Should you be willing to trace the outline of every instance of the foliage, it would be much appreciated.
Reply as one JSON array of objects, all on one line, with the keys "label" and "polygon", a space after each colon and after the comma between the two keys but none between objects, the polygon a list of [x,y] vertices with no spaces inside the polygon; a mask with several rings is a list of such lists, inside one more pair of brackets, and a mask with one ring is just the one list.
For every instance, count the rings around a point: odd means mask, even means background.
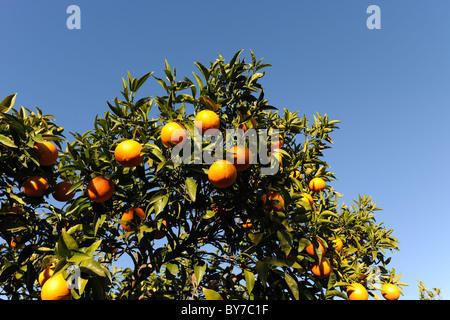
[{"label": "foliage", "polygon": [[421,281],[417,280],[419,283],[418,287],[419,295],[419,300],[442,300],[441,292],[441,288],[433,288],[430,290],[424,285],[424,281]]},{"label": "foliage", "polygon": [[[261,63],[250,50],[251,62],[247,63],[238,51],[228,63],[220,56],[208,66],[195,62],[199,72],[193,73],[194,81],[186,77],[178,81],[175,69],[166,61],[161,78],[149,72],[138,79],[127,74],[120,97],[108,102],[109,111],[95,118],[92,131],[72,134],[72,141],[67,140],[51,116],[21,108],[16,111],[13,107],[15,94],[6,98],[1,102],[0,127],[0,165],[1,235],[5,242],[0,245],[2,260],[0,266],[1,295],[14,299],[39,299],[37,279],[39,272],[52,263],[67,277],[69,266],[74,265],[81,269],[80,287],[71,290],[75,299],[319,299],[346,298],[345,287],[354,282],[365,284],[376,299],[377,283],[391,282],[401,287],[400,275],[387,268],[390,261],[385,250],[398,250],[398,241],[384,225],[375,221],[375,211],[380,210],[369,196],[361,196],[350,205],[338,204],[339,193],[329,185],[335,178],[322,153],[332,145],[331,135],[339,122],[317,113],[312,121],[286,109],[281,111],[267,103],[260,80],[269,64]],[[283,137],[281,169],[274,175],[262,175],[260,169],[266,164],[258,163],[239,173],[236,182],[227,189],[215,188],[208,180],[208,163],[197,161],[193,147],[185,162],[177,163],[159,137],[163,124],[178,121],[194,136],[194,116],[202,109],[214,110],[221,118],[221,132],[244,125],[257,129],[279,129]],[[123,167],[114,159],[114,148],[125,139],[132,139],[141,143],[146,160],[137,167]],[[114,196],[103,204],[90,201],[86,191],[87,182],[99,174],[111,179],[116,186]],[[39,167],[33,144],[49,139],[59,146],[59,161],[52,167]],[[45,195],[38,199],[26,197],[20,189],[24,178],[37,174],[44,175],[51,184]],[[72,182],[76,197],[66,203],[55,203],[50,196],[58,179]],[[284,200],[283,211],[267,211],[260,199],[270,191],[280,192]],[[328,277],[318,278],[310,272],[310,264],[325,255],[334,267]],[[148,79],[154,79],[162,88],[163,95],[139,97],[138,91]],[[126,210],[138,207],[146,212],[146,220],[121,221],[121,216]],[[315,176],[328,182],[324,191],[312,194],[307,184]],[[311,258],[304,249],[312,243],[317,247],[317,238],[325,244],[326,252]],[[14,248],[9,245],[11,237],[21,235],[25,248]],[[132,260],[130,268],[118,268],[115,264],[122,256]],[[336,251],[330,239],[339,238],[344,242],[343,250]],[[204,139],[200,147],[206,154],[215,141]],[[310,193],[314,201],[312,206],[301,195]],[[23,215],[10,211],[13,206],[22,207]],[[122,225],[131,224],[133,231],[124,232]],[[251,220],[251,228],[242,224]],[[219,147],[226,151],[227,147],[224,143]],[[149,116],[157,112],[156,120]],[[154,237],[162,232],[164,238]],[[378,278],[373,278],[375,268]],[[300,171],[301,176],[291,174]]]}]

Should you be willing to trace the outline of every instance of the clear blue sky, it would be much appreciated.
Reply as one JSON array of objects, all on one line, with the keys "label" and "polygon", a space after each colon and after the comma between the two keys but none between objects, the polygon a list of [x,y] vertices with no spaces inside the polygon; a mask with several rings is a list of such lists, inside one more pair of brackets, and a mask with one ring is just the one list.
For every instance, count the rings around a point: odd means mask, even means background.
[{"label": "clear blue sky", "polygon": [[[92,128],[94,116],[107,110],[106,101],[120,95],[121,79],[128,70],[136,77],[152,70],[160,75],[166,58],[179,75],[191,77],[195,60],[205,63],[216,58],[218,53],[228,59],[239,49],[252,49],[258,57],[273,65],[262,80],[267,97],[272,105],[296,110],[310,118],[318,112],[342,121],[341,129],[333,135],[335,146],[325,154],[339,180],[332,185],[344,195],[343,200],[347,203],[365,193],[372,196],[384,210],[378,213],[377,220],[395,229],[394,234],[400,241],[400,252],[392,254],[391,266],[402,273],[402,280],[411,285],[404,290],[406,299],[418,299],[417,279],[424,280],[427,287],[442,287],[444,300],[450,298],[448,234],[450,223],[446,194],[449,190],[449,135],[447,121],[450,117],[450,39],[450,2],[446,0],[420,1],[392,0],[352,1],[348,0],[294,1],[238,0],[226,1],[193,0],[150,1],[23,0],[1,2],[0,97],[17,92],[16,106],[39,107],[46,113],[55,115],[58,125],[65,127],[67,138],[70,131],[83,132]],[[75,4],[81,8],[81,30],[66,29],[67,6]],[[366,8],[373,3],[381,8],[381,30],[368,30]],[[145,87],[147,95],[154,95],[158,87],[154,83]]]}]

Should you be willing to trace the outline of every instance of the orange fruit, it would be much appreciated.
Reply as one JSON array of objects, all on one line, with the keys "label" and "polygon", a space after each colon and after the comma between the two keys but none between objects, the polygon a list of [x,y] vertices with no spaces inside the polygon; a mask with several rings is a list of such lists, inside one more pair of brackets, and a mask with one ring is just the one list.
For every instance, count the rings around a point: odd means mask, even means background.
[{"label": "orange fruit", "polygon": [[316,193],[317,193],[324,190],[325,188],[325,182],[323,179],[319,178],[314,178],[309,182],[309,186],[310,190]]},{"label": "orange fruit", "polygon": [[280,133],[277,138],[277,136],[273,136],[271,142],[271,149],[281,149],[284,143],[284,140],[282,135]]},{"label": "orange fruit", "polygon": [[[306,251],[309,255],[313,257],[317,257],[317,249],[314,243],[312,243],[306,247]],[[321,239],[317,238],[317,242],[322,253],[323,256],[326,252],[326,249]]]},{"label": "orange fruit", "polygon": [[183,125],[176,122],[169,122],[162,128],[161,135],[161,139],[164,145],[171,148],[172,144],[173,144],[182,146],[185,142],[187,139],[187,132],[184,126]]},{"label": "orange fruit", "polygon": [[194,120],[194,124],[197,129],[203,133],[204,133],[208,130],[212,130],[208,133],[213,134],[220,128],[220,119],[218,115],[213,111],[209,110],[206,109],[199,112],[196,116]]},{"label": "orange fruit", "polygon": [[142,145],[138,142],[134,140],[126,140],[119,143],[115,149],[114,154],[116,161],[120,163],[123,167],[134,167],[139,165],[144,159],[144,155],[141,155]]},{"label": "orange fruit", "polygon": [[327,277],[330,274],[331,270],[331,266],[329,261],[326,257],[322,257],[321,262],[317,261],[312,264],[311,269],[312,273],[317,276],[321,278]]},{"label": "orange fruit", "polygon": [[226,160],[218,160],[212,164],[209,169],[208,174],[209,181],[218,188],[226,188],[232,185],[236,181],[237,175],[237,171],[235,166],[230,162]]},{"label": "orange fruit", "polygon": [[113,182],[109,180],[102,176],[97,176],[91,180],[88,184],[87,189],[88,196],[92,201],[100,203],[107,201],[111,198],[115,190],[115,186]]},{"label": "orange fruit", "polygon": [[[274,191],[269,191],[267,194],[263,195],[262,200],[263,205],[265,210],[270,211],[272,210],[277,211],[283,211],[284,207],[284,200],[280,194]],[[269,203],[272,201],[279,201],[280,204],[274,203]]]},{"label": "orange fruit", "polygon": [[347,295],[350,301],[351,300],[367,300],[368,298],[368,292],[364,286],[358,283],[354,283],[350,285],[348,285],[346,291],[347,291]]},{"label": "orange fruit", "polygon": [[308,193],[303,193],[302,195],[302,199],[307,202],[308,202],[311,207],[313,206],[314,202],[314,201],[311,195],[307,194]]},{"label": "orange fruit", "polygon": [[17,237],[12,237],[10,244],[12,248],[19,249],[24,248],[25,246],[25,244],[20,241],[22,241],[22,237],[20,236],[15,236]]},{"label": "orange fruit", "polygon": [[[139,218],[141,223],[145,218],[145,212],[140,208],[132,208],[128,210],[122,215],[121,220],[128,221],[133,221],[134,219],[135,213],[138,218]],[[127,232],[131,231],[133,228],[134,227],[130,224],[126,225],[122,225],[122,228]]]},{"label": "orange fruit", "polygon": [[343,241],[339,238],[331,239],[330,237],[330,239],[334,246],[336,251],[340,252],[343,246]]},{"label": "orange fruit", "polygon": [[[168,228],[167,227],[167,223],[164,219],[162,222],[161,230],[156,230],[154,234],[154,239],[162,239],[164,236],[165,238],[166,232],[164,229]],[[155,224],[155,228],[157,226],[156,222]]]},{"label": "orange fruit", "polygon": [[40,176],[34,176],[27,178],[23,183],[22,188],[23,186],[23,191],[27,196],[32,197],[42,197],[48,188],[49,186],[48,182],[44,177]]},{"label": "orange fruit", "polygon": [[34,145],[34,149],[36,149],[39,164],[42,166],[49,166],[53,165],[56,161],[58,157],[58,151],[56,147],[53,143],[47,141],[42,143],[37,143]]},{"label": "orange fruit", "polygon": [[390,283],[385,283],[387,284],[383,284],[381,290],[383,297],[387,300],[396,300],[398,299],[400,295],[400,291],[398,287]]},{"label": "orange fruit", "polygon": [[242,224],[242,226],[244,229],[248,229],[252,227],[252,223],[250,219],[246,219],[248,220],[246,222]]},{"label": "orange fruit", "polygon": [[38,278],[38,282],[41,287],[42,287],[47,280],[51,277],[53,276],[54,272],[54,267],[48,266],[50,267],[45,268],[39,275]]},{"label": "orange fruit", "polygon": [[72,187],[72,183],[71,183],[67,181],[62,181],[58,183],[57,183],[55,187],[55,190],[52,195],[55,200],[63,202],[66,202],[72,199],[75,195],[75,191],[73,191],[68,194],[67,193],[70,189]]},{"label": "orange fruit", "polygon": [[68,284],[61,273],[57,273],[48,279],[43,285],[41,291],[41,300],[71,300],[72,296],[68,287]]},{"label": "orange fruit", "polygon": [[252,152],[245,146],[238,145],[240,146],[235,146],[228,152],[232,155],[234,166],[235,166],[237,171],[240,172],[245,170],[249,168],[251,164],[250,163],[250,162],[253,157]]}]

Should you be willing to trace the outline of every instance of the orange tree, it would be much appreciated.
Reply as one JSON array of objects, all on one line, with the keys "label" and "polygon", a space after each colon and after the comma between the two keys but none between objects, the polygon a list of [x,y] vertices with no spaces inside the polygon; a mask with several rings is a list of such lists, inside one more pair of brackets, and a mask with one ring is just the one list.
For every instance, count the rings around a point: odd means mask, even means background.
[{"label": "orange tree", "polygon": [[[338,204],[339,195],[330,184],[335,178],[324,158],[323,151],[332,145],[331,134],[339,122],[317,113],[312,121],[286,109],[281,113],[264,98],[264,89],[259,81],[269,64],[261,63],[250,50],[250,63],[238,51],[227,63],[221,55],[207,66],[197,62],[193,81],[186,77],[180,80],[166,61],[162,77],[150,73],[135,79],[128,72],[120,97],[108,102],[109,111],[95,118],[92,130],[84,133],[73,133],[70,142],[62,135],[63,129],[55,124],[51,116],[21,108],[17,112],[13,107],[15,95],[8,96],[1,102],[0,127],[1,176],[0,181],[2,256],[0,271],[1,295],[18,299],[40,299],[41,290],[38,280],[40,273],[50,267],[56,275],[61,273],[70,284],[71,299],[318,299],[348,298],[346,288],[353,284],[362,284],[374,298],[379,298],[382,284],[390,283],[401,289],[400,275],[387,267],[390,261],[385,250],[398,250],[398,241],[384,225],[376,222],[374,213],[378,209],[370,197],[362,196],[351,205]],[[51,165],[40,165],[38,149],[33,146],[46,141],[54,142],[59,148],[58,160]],[[48,183],[42,196],[29,197],[23,187],[25,179],[34,176],[44,177]],[[231,129],[239,135],[258,134],[256,149],[251,149],[248,138],[240,148],[234,148],[239,138],[221,139]],[[138,96],[139,89],[151,77],[162,87],[162,95]],[[231,154],[228,161],[212,164],[208,157],[220,158]],[[116,263],[126,256],[132,262],[119,268]],[[203,126],[195,122],[196,115],[205,110],[201,115]],[[276,169],[270,173],[261,169],[271,166]],[[57,203],[50,195],[58,190]],[[240,153],[245,162],[235,163]],[[182,130],[173,136],[174,127]],[[64,181],[64,188],[56,186]]]}]

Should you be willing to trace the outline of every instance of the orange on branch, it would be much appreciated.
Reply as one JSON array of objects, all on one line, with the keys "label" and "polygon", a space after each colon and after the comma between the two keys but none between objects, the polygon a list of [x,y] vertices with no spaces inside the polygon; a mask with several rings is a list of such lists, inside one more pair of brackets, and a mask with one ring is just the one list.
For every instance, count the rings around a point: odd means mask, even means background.
[{"label": "orange on branch", "polygon": [[199,112],[196,116],[194,120],[194,124],[197,129],[203,133],[205,133],[208,129],[210,134],[214,134],[220,127],[220,119],[218,115],[213,111],[207,109]]},{"label": "orange on branch", "polygon": [[329,261],[326,257],[322,257],[321,261],[316,261],[312,264],[311,269],[312,273],[320,278],[328,277],[331,272],[331,266]]},{"label": "orange on branch", "polygon": [[239,172],[243,171],[249,168],[251,164],[251,159],[253,158],[253,154],[252,153],[246,146],[238,145],[239,146],[234,146],[229,152],[232,156],[233,162],[236,169]]},{"label": "orange on branch", "polygon": [[144,155],[141,155],[142,145],[138,142],[134,140],[126,140],[119,143],[115,149],[114,154],[116,161],[125,167],[134,167],[139,165],[144,159]]},{"label": "orange on branch", "polygon": [[47,280],[43,285],[41,291],[41,300],[71,300],[72,296],[68,287],[68,283],[64,278],[61,272],[54,275]]},{"label": "orange on branch", "polygon": [[91,180],[88,184],[87,188],[87,192],[88,196],[92,201],[100,203],[105,202],[111,198],[115,190],[115,186],[113,182],[109,180],[102,176],[97,176]]},{"label": "orange on branch", "polygon": [[55,200],[63,202],[66,202],[72,199],[75,195],[75,191],[73,191],[69,193],[67,193],[70,189],[72,187],[72,183],[71,183],[67,181],[62,181],[58,183],[57,183],[55,187],[55,190],[52,195]]},{"label": "orange on branch", "polygon": [[36,149],[39,164],[42,166],[49,166],[53,165],[56,161],[58,157],[58,151],[56,147],[53,143],[47,141],[42,143],[37,143],[34,145],[34,149]]},{"label": "orange on branch", "polygon": [[32,197],[42,197],[45,193],[49,186],[48,182],[44,177],[40,176],[34,176],[29,178],[28,178],[24,181],[22,185],[23,191],[27,196]]},{"label": "orange on branch", "polygon": [[[121,220],[126,221],[133,221],[135,216],[140,220],[140,223],[142,223],[146,216],[144,211],[140,208],[132,208],[128,210],[122,215]],[[122,225],[122,227],[125,231],[129,232],[129,231],[133,230],[133,226],[130,224],[126,225]]]},{"label": "orange on branch", "polygon": [[309,186],[310,190],[316,193],[317,193],[324,190],[325,188],[325,182],[323,179],[319,178],[314,178],[309,182]]},{"label": "orange on branch", "polygon": [[179,123],[175,122],[169,122],[162,128],[161,133],[161,139],[163,143],[166,147],[172,147],[172,145],[179,145],[181,146],[186,142],[187,138],[187,131],[183,125]]},{"label": "orange on branch", "polygon": [[347,294],[349,300],[367,300],[368,298],[368,292],[364,286],[358,283],[354,283],[350,285],[346,288]]},{"label": "orange on branch", "polygon": [[[268,193],[263,195],[262,199],[262,203],[264,207],[265,210],[270,211],[272,210],[277,211],[283,211],[284,209],[284,200],[282,196],[277,192],[271,190]],[[279,204],[276,202],[278,200]],[[273,203],[270,202],[274,201],[273,202]]]},{"label": "orange on branch", "polygon": [[38,282],[41,287],[42,287],[47,280],[53,276],[54,272],[54,267],[50,266],[48,267],[47,267],[39,274],[38,278]]},{"label": "orange on branch", "polygon": [[398,287],[393,284],[389,283],[385,283],[387,284],[383,284],[381,288],[381,292],[383,296],[386,300],[398,300],[398,299],[400,295],[400,291]]},{"label": "orange on branch", "polygon": [[237,172],[236,168],[233,163],[226,160],[218,160],[213,163],[210,167],[208,171],[208,178],[211,183],[218,188],[226,188],[232,185],[236,180],[237,176]]}]

